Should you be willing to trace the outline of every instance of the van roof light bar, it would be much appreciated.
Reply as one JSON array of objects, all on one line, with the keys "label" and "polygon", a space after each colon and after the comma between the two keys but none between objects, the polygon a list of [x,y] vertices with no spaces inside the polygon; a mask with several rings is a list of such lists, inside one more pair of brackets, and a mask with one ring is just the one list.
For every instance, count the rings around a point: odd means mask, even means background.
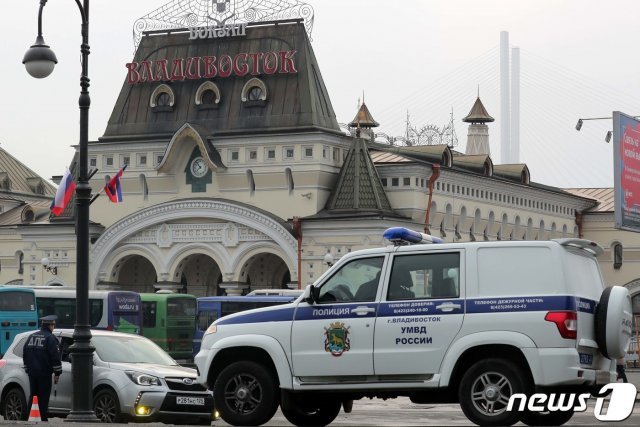
[{"label": "van roof light bar", "polygon": [[387,229],[383,234],[384,238],[392,242],[396,246],[414,244],[444,243],[443,240],[434,236],[412,230],[402,227],[393,227]]}]

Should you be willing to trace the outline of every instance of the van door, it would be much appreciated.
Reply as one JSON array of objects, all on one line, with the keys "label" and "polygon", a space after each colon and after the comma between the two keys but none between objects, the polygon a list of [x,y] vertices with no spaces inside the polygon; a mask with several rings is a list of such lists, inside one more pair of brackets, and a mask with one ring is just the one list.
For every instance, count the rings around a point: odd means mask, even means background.
[{"label": "van door", "polygon": [[384,256],[355,259],[344,264],[319,287],[319,302],[312,304],[302,301],[297,306],[292,327],[291,344],[294,375],[298,377],[325,377],[324,381],[330,382],[332,378],[351,376],[373,375],[373,342],[375,318],[378,305],[379,286],[384,260]]},{"label": "van door", "polygon": [[464,315],[464,276],[462,269],[464,251],[447,251],[445,252],[397,253],[392,257],[388,285],[384,290],[385,294],[380,305],[375,330],[374,370],[376,375],[426,375],[438,373],[446,351],[462,326]]}]

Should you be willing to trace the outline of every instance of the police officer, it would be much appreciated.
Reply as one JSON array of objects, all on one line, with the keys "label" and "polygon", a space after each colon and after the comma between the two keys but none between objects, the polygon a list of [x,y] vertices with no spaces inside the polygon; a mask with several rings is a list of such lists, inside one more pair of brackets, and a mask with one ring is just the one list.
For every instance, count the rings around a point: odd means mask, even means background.
[{"label": "police officer", "polygon": [[42,421],[48,421],[48,406],[52,385],[52,375],[54,376],[53,381],[57,384],[62,371],[60,355],[58,345],[58,340],[52,334],[58,316],[50,315],[41,318],[41,329],[28,337],[23,349],[23,359],[28,377],[31,391],[28,404],[28,413],[30,413],[34,395],[38,397],[38,402]]}]

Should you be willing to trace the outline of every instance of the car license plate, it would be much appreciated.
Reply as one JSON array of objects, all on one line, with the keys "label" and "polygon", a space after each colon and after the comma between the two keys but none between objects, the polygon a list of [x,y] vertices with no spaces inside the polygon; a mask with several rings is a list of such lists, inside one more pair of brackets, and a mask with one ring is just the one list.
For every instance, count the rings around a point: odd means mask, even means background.
[{"label": "car license plate", "polygon": [[179,405],[191,405],[204,406],[206,400],[202,397],[176,397],[176,403]]},{"label": "car license plate", "polygon": [[579,356],[580,364],[587,365],[592,365],[593,361],[593,354],[579,353]]}]

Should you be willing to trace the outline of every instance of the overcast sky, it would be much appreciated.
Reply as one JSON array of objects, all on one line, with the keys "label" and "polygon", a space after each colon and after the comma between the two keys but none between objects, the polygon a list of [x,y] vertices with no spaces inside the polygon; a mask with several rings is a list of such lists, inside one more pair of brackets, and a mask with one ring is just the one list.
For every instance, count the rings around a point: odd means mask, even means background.
[{"label": "overcast sky", "polygon": [[[339,122],[347,123],[353,119],[362,93],[374,118],[382,124],[377,131],[398,137],[404,133],[407,111],[415,128],[430,124],[442,127],[453,117],[459,143],[456,149],[465,151],[467,126],[461,120],[472,107],[479,87],[484,106],[497,121],[489,125],[493,163],[500,164],[499,51],[500,31],[509,31],[510,45],[521,48],[521,162],[528,163],[533,181],[563,187],[613,187],[612,145],[604,142],[606,131],[612,127],[610,120],[585,122],[581,133],[574,130],[578,117],[609,117],[614,109],[633,115],[640,114],[640,58],[638,54],[640,2],[636,0],[447,0],[307,0],[314,8],[313,46]],[[42,34],[60,61],[51,77],[39,81],[27,75],[21,62],[25,51],[36,40],[38,0],[22,0],[5,3],[0,49],[3,67],[0,138],[1,146],[45,178],[61,174],[70,161],[79,134],[80,18],[74,0],[50,0],[44,10]],[[167,0],[95,0],[91,2],[89,75],[91,80],[90,139],[95,140],[102,135],[126,75],[125,64],[133,59],[133,21],[164,5]]]}]

